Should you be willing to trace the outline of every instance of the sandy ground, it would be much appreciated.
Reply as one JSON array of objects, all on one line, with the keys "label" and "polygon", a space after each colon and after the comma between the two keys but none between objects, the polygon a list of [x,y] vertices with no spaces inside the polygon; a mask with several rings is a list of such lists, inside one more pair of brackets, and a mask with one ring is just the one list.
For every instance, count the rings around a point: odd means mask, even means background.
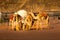
[{"label": "sandy ground", "polygon": [[52,23],[52,21],[50,26],[54,28],[53,29],[47,30],[35,30],[23,31],[12,31],[7,29],[10,27],[6,26],[8,24],[6,23],[1,25],[0,23],[0,40],[60,40],[60,22],[56,23]]},{"label": "sandy ground", "polygon": [[0,40],[60,40],[60,31],[43,31],[37,30],[39,31],[35,30],[31,30],[33,31],[0,31]]},{"label": "sandy ground", "polygon": [[42,30],[36,30],[24,31],[13,31],[6,29],[8,30],[4,29],[6,30],[0,30],[0,40],[60,40],[60,25],[58,24],[54,26],[57,26],[53,28],[55,29],[45,30],[40,31]]}]

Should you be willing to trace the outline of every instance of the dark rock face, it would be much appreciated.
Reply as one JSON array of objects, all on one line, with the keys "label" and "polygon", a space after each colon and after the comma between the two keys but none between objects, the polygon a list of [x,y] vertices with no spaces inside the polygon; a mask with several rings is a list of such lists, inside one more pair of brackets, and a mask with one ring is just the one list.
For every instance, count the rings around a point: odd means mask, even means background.
[{"label": "dark rock face", "polygon": [[35,10],[33,11],[38,11],[42,10],[46,11],[47,10],[52,11],[50,10],[55,11],[60,11],[60,0],[0,0],[0,11],[4,12],[8,12],[6,11],[10,12],[14,11],[12,12],[17,11],[21,9],[26,9],[28,11]]}]

